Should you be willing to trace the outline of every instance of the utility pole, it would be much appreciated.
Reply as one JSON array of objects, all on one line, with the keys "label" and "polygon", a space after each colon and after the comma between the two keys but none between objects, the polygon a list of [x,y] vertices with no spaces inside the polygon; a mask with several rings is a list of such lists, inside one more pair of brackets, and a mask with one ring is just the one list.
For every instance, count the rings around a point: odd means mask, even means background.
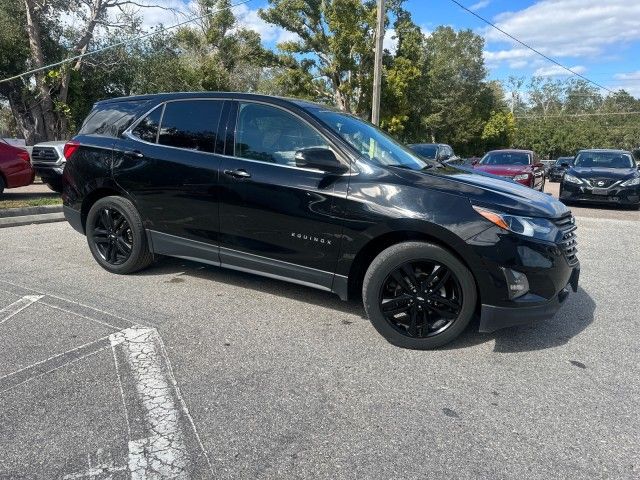
[{"label": "utility pole", "polygon": [[373,80],[372,111],[372,124],[379,125],[380,117],[380,103],[382,79],[382,67],[383,45],[384,31],[385,9],[384,0],[377,0],[377,22],[375,44],[374,79]]}]

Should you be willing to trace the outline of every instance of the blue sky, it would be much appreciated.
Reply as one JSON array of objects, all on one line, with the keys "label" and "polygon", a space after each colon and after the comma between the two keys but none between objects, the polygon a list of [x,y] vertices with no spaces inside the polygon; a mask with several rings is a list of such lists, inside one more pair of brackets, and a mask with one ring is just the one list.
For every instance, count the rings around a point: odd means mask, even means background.
[{"label": "blue sky", "polygon": [[[546,0],[542,1],[508,0],[461,0],[461,3],[526,43],[598,83],[612,89],[625,88],[640,97],[640,0]],[[455,28],[470,28],[486,38],[485,59],[492,78],[504,79],[511,75],[529,77],[536,75],[562,78],[570,75],[534,53],[517,44],[448,0],[409,0],[406,5],[416,22],[428,30],[446,23]]]},{"label": "blue sky", "polygon": [[[623,88],[640,98],[640,0],[459,0],[465,5],[531,46],[598,83],[612,89]],[[457,29],[470,28],[485,38],[485,59],[490,78],[503,80],[512,75],[528,79],[535,75],[556,78],[566,78],[569,74],[527,49],[517,44],[448,0],[407,0],[405,6],[411,12],[415,22],[420,25],[427,34],[440,25],[449,25]],[[259,31],[266,46],[272,47],[280,40],[291,38],[290,34],[264,22],[257,15],[257,9],[267,5],[266,0],[253,0],[247,4],[236,7],[235,11],[242,24]],[[167,11],[156,9],[151,12],[145,8],[144,23],[150,26],[161,22],[167,25],[177,22],[168,16]],[[161,3],[183,10],[190,0],[146,0],[152,3]],[[388,32],[385,44],[391,46],[393,32]]]}]

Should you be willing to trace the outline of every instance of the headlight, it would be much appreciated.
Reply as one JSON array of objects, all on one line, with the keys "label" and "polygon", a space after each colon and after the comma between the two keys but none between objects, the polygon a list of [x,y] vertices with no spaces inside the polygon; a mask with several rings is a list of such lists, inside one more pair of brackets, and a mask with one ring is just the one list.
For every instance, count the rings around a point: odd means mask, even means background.
[{"label": "headlight", "polygon": [[640,185],[640,177],[635,177],[637,178],[634,178],[627,180],[620,184],[623,187],[629,187],[633,186]]},{"label": "headlight", "polygon": [[519,174],[513,177],[514,182],[515,181],[518,181],[525,180],[529,179],[529,174]]},{"label": "headlight", "polygon": [[575,184],[581,184],[584,182],[579,178],[569,174],[565,174],[563,177],[563,181],[564,181]]},{"label": "headlight", "polygon": [[521,235],[542,240],[554,242],[558,233],[557,227],[549,220],[541,218],[517,216],[493,211],[477,206],[473,206],[474,210],[491,222],[501,228],[512,232]]}]

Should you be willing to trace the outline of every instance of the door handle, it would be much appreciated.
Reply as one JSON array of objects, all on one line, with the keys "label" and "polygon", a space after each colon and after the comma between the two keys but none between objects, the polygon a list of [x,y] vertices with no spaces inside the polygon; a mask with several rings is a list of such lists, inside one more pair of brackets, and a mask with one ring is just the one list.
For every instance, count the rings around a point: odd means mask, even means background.
[{"label": "door handle", "polygon": [[128,150],[130,151],[125,151],[124,153],[126,156],[138,158],[143,158],[144,156],[144,154],[138,150]]},{"label": "door handle", "polygon": [[230,176],[234,178],[242,179],[243,178],[250,178],[251,176],[252,175],[245,170],[243,169],[238,169],[236,170],[224,170],[224,174]]}]

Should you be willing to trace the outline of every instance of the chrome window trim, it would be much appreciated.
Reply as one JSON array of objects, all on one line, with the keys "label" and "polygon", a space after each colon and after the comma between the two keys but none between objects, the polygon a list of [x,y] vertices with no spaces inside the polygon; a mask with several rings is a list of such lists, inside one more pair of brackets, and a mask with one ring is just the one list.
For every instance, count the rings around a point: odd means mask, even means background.
[{"label": "chrome window trim", "polygon": [[[309,172],[331,174],[331,172],[321,170],[274,163],[223,154],[171,146],[158,143],[160,131],[167,103],[196,100],[217,101],[231,101],[260,104],[280,109],[296,117],[306,124],[320,135],[329,145],[335,153],[334,142],[328,140],[326,136],[320,132],[312,125],[298,114],[280,106],[268,102],[253,100],[248,100],[235,97],[219,98],[194,97],[190,98],[182,98],[165,100],[147,111],[122,133],[122,136],[141,143],[158,147],[209,155],[213,155],[233,159],[240,160]],[[132,133],[133,129],[148,115],[156,109],[162,107],[163,109],[161,119],[156,139],[156,143],[149,142],[139,138]],[[348,171],[338,176],[351,176],[359,174],[354,166],[354,162],[345,162],[343,155],[337,155],[342,164],[348,163]],[[234,128],[234,154],[235,152],[235,141],[238,122],[236,117]],[[240,108],[235,115],[239,115]]]}]

